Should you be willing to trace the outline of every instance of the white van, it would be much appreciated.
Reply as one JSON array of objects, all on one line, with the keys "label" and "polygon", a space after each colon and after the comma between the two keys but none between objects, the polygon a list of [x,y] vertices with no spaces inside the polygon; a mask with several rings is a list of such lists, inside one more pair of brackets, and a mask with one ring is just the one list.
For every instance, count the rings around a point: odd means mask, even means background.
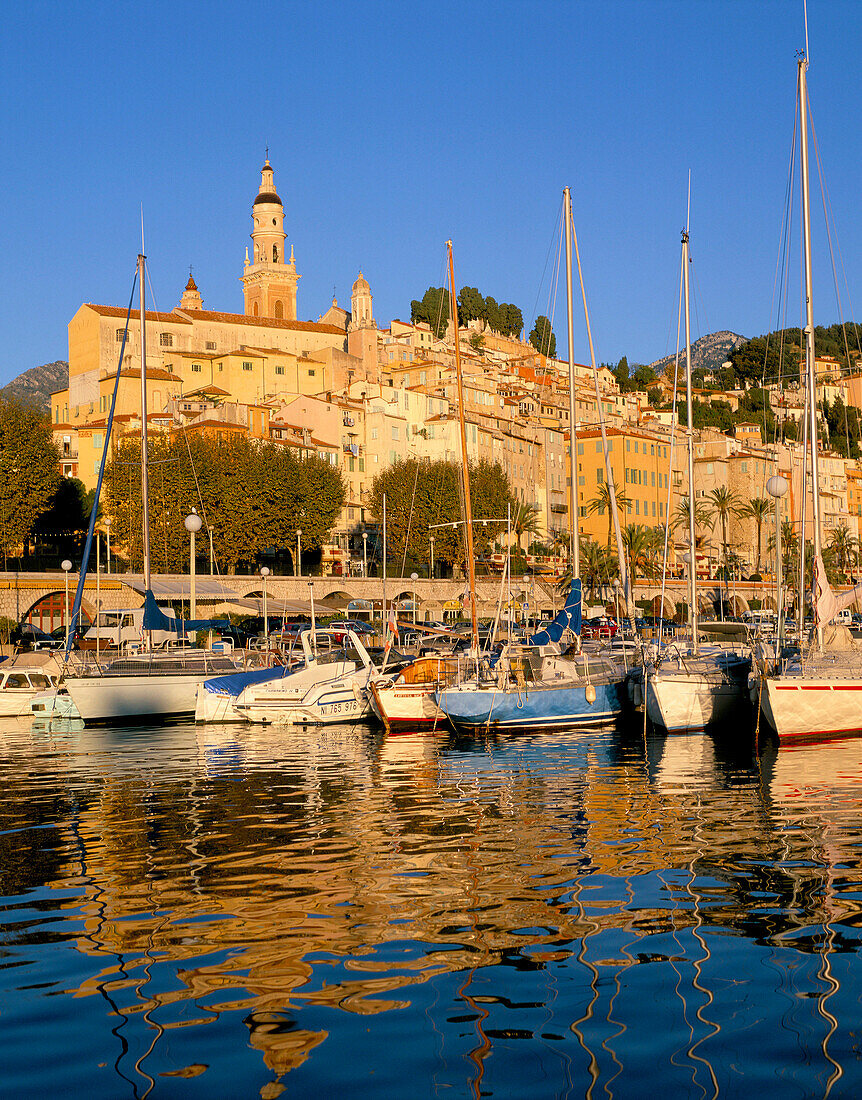
[{"label": "white van", "polygon": [[[143,643],[143,623],[144,607],[131,609],[102,610],[95,621],[83,636],[82,649],[103,649],[107,647],[126,649]],[[174,631],[160,630],[152,630],[152,645],[161,645],[177,640],[177,635]],[[175,619],[175,614],[172,608],[159,608],[167,618]]]}]

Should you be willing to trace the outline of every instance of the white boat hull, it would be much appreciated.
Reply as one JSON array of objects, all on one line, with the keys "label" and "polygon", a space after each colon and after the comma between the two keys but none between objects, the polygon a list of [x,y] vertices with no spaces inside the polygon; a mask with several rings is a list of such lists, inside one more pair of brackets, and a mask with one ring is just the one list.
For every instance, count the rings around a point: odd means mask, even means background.
[{"label": "white boat hull", "polygon": [[764,716],[777,733],[780,741],[789,741],[820,737],[862,735],[862,676],[841,678],[819,678],[805,675],[765,678],[761,686],[755,685],[754,690],[759,690],[761,706]]},{"label": "white boat hull", "polygon": [[354,691],[353,680],[349,682],[338,682],[318,686],[300,699],[288,701],[279,693],[258,692],[253,702],[237,701],[236,709],[243,718],[254,723],[303,724],[333,724],[360,720],[370,716],[370,702],[362,690]]},{"label": "white boat hull", "polygon": [[213,673],[179,673],[154,676],[132,674],[100,677],[66,677],[65,685],[84,723],[102,723],[140,721],[162,721],[173,718],[190,717],[194,714],[197,687]]},{"label": "white boat hull", "polygon": [[434,701],[433,692],[435,688],[426,686],[399,684],[381,686],[372,683],[370,687],[371,703],[374,712],[389,732],[401,729],[419,729],[446,725],[446,717],[439,709]]},{"label": "white boat hull", "polygon": [[703,730],[709,726],[729,720],[747,700],[747,679],[726,679],[690,672],[661,669],[646,677],[646,701],[647,713],[651,721],[671,733],[680,733]]}]

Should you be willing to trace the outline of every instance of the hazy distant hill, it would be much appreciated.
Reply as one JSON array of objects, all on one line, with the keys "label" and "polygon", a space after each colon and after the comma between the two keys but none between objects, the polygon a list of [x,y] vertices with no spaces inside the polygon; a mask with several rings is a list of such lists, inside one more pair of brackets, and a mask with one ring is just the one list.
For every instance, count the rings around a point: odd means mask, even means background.
[{"label": "hazy distant hill", "polygon": [[13,398],[33,404],[47,412],[50,412],[50,394],[54,391],[68,386],[68,363],[64,361],[57,361],[32,368],[24,372],[0,390],[0,397],[9,399]]},{"label": "hazy distant hill", "polygon": [[[692,344],[692,363],[693,369],[703,368],[709,370],[719,370],[723,363],[728,360],[731,351],[736,347],[746,342],[748,338],[728,331],[720,331],[700,338]],[[672,373],[675,356],[668,356],[649,364],[657,374]]]}]

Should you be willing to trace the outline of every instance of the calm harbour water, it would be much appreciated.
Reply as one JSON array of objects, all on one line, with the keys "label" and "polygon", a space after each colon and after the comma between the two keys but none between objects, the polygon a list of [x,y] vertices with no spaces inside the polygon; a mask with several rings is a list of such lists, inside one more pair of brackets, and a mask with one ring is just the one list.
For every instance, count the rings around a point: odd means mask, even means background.
[{"label": "calm harbour water", "polygon": [[390,737],[366,727],[290,730],[186,725],[154,730],[39,730],[8,720],[0,725],[0,1094],[4,1097],[580,1097],[709,1096],[846,1097],[862,1095],[862,983],[858,976],[862,903],[862,740],[760,751],[707,736],[668,737],[621,730],[460,742],[445,734]]}]

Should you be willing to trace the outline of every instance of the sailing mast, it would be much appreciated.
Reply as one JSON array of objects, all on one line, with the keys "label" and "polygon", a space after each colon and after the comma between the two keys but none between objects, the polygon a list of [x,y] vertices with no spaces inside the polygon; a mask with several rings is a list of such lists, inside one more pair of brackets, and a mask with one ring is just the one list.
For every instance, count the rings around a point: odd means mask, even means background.
[{"label": "sailing mast", "polygon": [[576,436],[576,393],[574,363],[574,356],[572,270],[572,217],[570,192],[567,186],[564,193],[566,264],[569,388],[569,426],[570,430],[569,471],[570,558],[572,570],[572,579],[578,579],[580,574],[578,525],[579,519],[577,483]]},{"label": "sailing mast", "polygon": [[477,609],[476,605],[475,564],[473,545],[472,511],[470,490],[462,370],[461,363],[458,320],[455,286],[452,243],[450,239],[447,243],[450,284],[450,320],[453,327],[456,376],[458,396],[460,432],[462,459],[462,479],[465,515],[465,537],[471,611],[472,641],[475,654],[479,652]]},{"label": "sailing mast", "polygon": [[[577,240],[572,217],[570,191],[565,187],[564,196],[567,213],[567,269],[570,262],[569,239],[573,240],[578,269],[592,369],[604,460],[610,512],[615,535],[620,573],[626,604],[626,610],[633,628],[636,616],[630,573],[628,569],[620,524],[613,468],[611,461],[600,392],[594,347]],[[574,389],[572,338],[572,323],[573,305],[571,293],[571,272],[567,270],[567,281],[569,292],[570,388]]]},{"label": "sailing mast", "polygon": [[685,229],[682,233],[682,258],[684,293],[686,367],[687,444],[688,481],[689,491],[689,597],[692,632],[692,655],[697,655],[698,649],[697,629],[696,558],[694,464],[692,382],[691,375],[690,306],[689,272],[689,212]]},{"label": "sailing mast", "polygon": [[[137,259],[140,288],[140,328],[141,350],[141,445],[142,533],[143,577],[145,592],[149,592],[151,587],[149,506],[148,479],[148,429],[147,396],[146,339],[145,279],[145,255],[139,254]],[[152,649],[152,632],[149,631],[149,648]]]},{"label": "sailing mast", "polygon": [[[814,341],[813,286],[811,243],[808,143],[807,54],[802,54],[798,61],[802,211],[803,215],[803,249],[805,288],[805,340],[806,378],[809,397],[809,441],[811,461],[813,530],[815,563],[822,562],[821,529],[818,465],[815,350]],[[817,647],[822,648],[822,625],[817,623]],[[802,547],[801,556],[804,561],[805,517],[803,512],[802,523]],[[800,631],[804,620],[804,605],[801,601],[800,612]],[[817,617],[814,606],[815,622]]]}]

